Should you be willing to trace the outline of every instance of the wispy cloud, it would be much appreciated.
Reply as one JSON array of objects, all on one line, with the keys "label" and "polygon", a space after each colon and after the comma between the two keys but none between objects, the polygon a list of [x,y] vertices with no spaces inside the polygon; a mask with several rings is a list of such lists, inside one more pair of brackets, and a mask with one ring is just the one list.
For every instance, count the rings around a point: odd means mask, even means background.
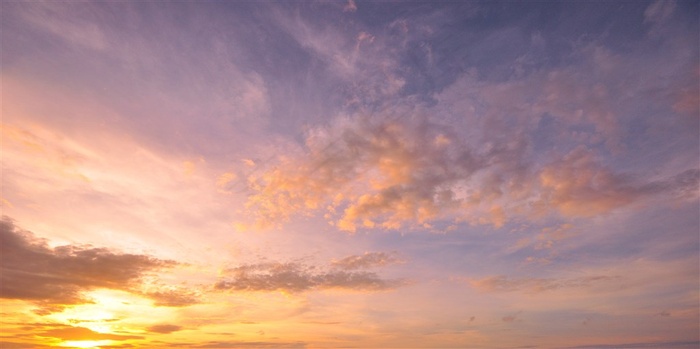
[{"label": "wispy cloud", "polygon": [[408,283],[406,279],[383,279],[376,273],[357,269],[363,269],[382,266],[398,261],[395,257],[389,254],[378,252],[357,256],[350,256],[331,263],[331,268],[324,268],[299,262],[289,262],[285,263],[273,262],[240,265],[223,271],[224,276],[215,284],[215,289],[220,290],[243,291],[268,291],[300,292],[329,289],[341,289],[359,291],[378,291],[395,289]]}]

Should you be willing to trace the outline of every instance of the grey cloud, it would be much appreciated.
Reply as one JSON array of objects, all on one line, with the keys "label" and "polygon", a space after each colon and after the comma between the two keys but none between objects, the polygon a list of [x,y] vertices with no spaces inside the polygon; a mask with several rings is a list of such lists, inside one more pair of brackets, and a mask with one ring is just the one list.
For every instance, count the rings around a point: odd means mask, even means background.
[{"label": "grey cloud", "polygon": [[317,267],[295,262],[287,263],[270,263],[248,264],[229,269],[225,271],[226,276],[216,283],[214,287],[219,290],[246,291],[272,291],[301,292],[328,289],[343,289],[359,291],[377,291],[394,289],[405,284],[406,280],[386,280],[379,277],[376,273],[363,271],[352,271],[332,269],[326,270]]},{"label": "grey cloud", "polygon": [[45,240],[35,237],[32,233],[19,229],[10,218],[4,217],[0,224],[0,250],[2,254],[2,265],[0,269],[0,297],[8,299],[18,299],[33,302],[41,306],[39,312],[43,314],[61,310],[67,305],[90,303],[90,299],[85,298],[82,293],[93,289],[104,288],[134,292],[139,285],[142,278],[154,272],[178,265],[173,261],[159,259],[144,255],[118,253],[104,248],[71,245],[49,248]]}]

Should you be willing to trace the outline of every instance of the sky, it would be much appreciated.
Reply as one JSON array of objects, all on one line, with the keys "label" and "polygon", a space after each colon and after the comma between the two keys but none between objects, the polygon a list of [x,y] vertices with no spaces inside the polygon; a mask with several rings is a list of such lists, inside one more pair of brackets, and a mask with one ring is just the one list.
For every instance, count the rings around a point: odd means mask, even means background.
[{"label": "sky", "polygon": [[697,348],[700,343],[700,14],[698,1],[410,1],[316,1],[102,1],[1,2],[2,176],[0,238],[0,348]]}]

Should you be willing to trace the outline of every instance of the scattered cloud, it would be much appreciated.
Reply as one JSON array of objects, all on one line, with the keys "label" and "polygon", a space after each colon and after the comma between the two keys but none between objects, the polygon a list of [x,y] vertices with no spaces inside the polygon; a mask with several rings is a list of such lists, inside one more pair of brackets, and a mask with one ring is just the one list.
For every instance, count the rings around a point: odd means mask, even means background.
[{"label": "scattered cloud", "polygon": [[691,169],[662,181],[652,181],[617,172],[603,162],[592,148],[580,145],[558,158],[542,163],[532,158],[532,140],[516,135],[512,140],[499,143],[489,142],[479,146],[466,143],[446,125],[432,123],[421,117],[407,117],[400,122],[389,120],[376,121],[363,118],[341,120],[335,126],[311,131],[306,139],[307,153],[299,157],[283,159],[273,168],[248,177],[251,192],[246,207],[260,226],[282,222],[297,214],[310,214],[324,209],[329,223],[344,231],[353,232],[360,228],[397,229],[407,225],[428,226],[433,220],[450,219],[499,227],[514,216],[536,217],[556,213],[566,217],[587,217],[599,215],[657,194],[680,190],[698,196],[692,189],[698,182],[697,170]]},{"label": "scattered cloud", "polygon": [[167,324],[158,324],[160,325],[155,325],[151,326],[146,329],[149,332],[165,334],[167,334],[182,330],[183,328],[182,326]]},{"label": "scattered cloud", "polygon": [[387,265],[396,261],[391,255],[382,253],[374,253],[361,256],[351,256],[332,263],[330,269],[323,268],[298,262],[289,262],[285,263],[273,262],[240,265],[223,271],[224,276],[215,284],[215,289],[220,290],[245,291],[281,291],[294,293],[317,290],[332,289],[341,289],[359,291],[375,291],[390,290],[405,285],[408,281],[401,279],[387,280],[372,272],[354,270]]},{"label": "scattered cloud", "polygon": [[142,292],[143,295],[153,300],[155,306],[182,307],[200,303],[202,295],[197,287],[191,287],[157,284],[147,287],[143,287],[148,289]]}]

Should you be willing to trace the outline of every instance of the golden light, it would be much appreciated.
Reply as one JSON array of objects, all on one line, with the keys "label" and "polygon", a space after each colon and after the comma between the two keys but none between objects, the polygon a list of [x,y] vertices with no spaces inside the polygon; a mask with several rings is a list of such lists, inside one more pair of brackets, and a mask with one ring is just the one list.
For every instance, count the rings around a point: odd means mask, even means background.
[{"label": "golden light", "polygon": [[85,340],[83,341],[66,341],[62,342],[60,346],[64,347],[79,348],[97,348],[101,346],[109,345],[115,342],[111,340]]}]

